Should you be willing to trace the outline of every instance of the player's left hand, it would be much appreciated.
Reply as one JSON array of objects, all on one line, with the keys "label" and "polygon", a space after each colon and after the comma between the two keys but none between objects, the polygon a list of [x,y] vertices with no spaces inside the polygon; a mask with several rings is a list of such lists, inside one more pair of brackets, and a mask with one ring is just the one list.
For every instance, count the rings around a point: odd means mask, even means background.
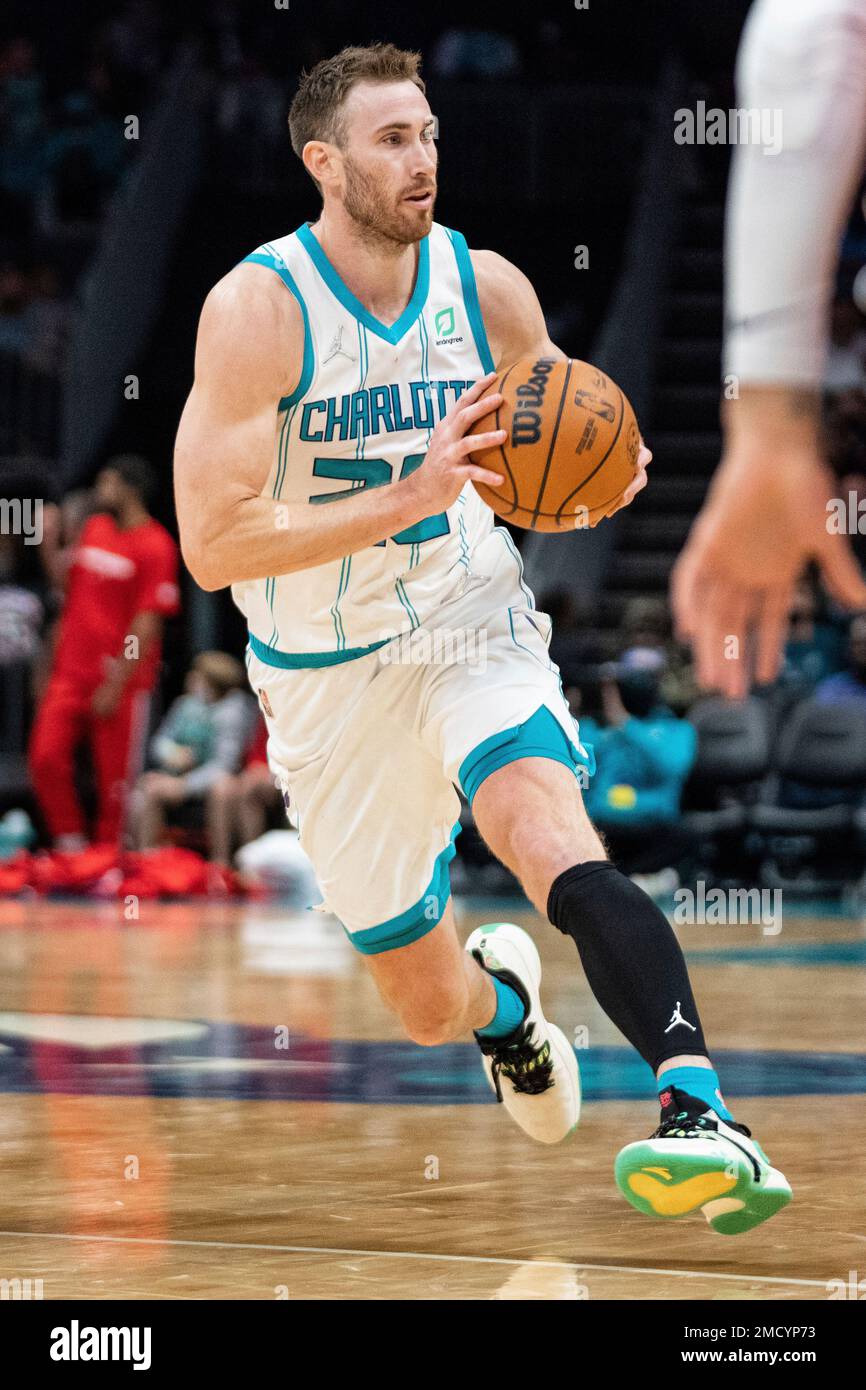
[{"label": "player's left hand", "polygon": [[646,485],[648,480],[647,467],[653,456],[641,437],[639,452],[633,479],[617,502],[605,513],[603,519],[609,517],[622,508],[628,506]]}]

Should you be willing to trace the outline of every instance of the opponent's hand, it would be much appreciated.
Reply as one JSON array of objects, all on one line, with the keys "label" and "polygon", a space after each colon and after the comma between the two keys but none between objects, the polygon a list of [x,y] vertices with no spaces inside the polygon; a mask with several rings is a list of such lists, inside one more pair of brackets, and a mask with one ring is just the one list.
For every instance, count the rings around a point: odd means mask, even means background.
[{"label": "opponent's hand", "polygon": [[470,456],[473,452],[501,445],[507,439],[507,430],[499,429],[468,435],[467,432],[474,423],[494,411],[503,401],[502,394],[488,391],[496,377],[496,373],[489,373],[462,394],[434,430],[423,463],[405,481],[405,487],[412,490],[418,502],[421,516],[425,516],[446,510],[454,503],[468,480],[494,487],[502,484],[503,476],[473,462]]},{"label": "opponent's hand", "polygon": [[866,608],[866,586],[847,538],[828,529],[827,501],[839,489],[816,448],[807,444],[776,446],[760,435],[757,439],[742,438],[728,448],[672,575],[671,596],[678,636],[692,643],[698,681],[704,688],[718,690],[730,698],[745,697],[751,677],[747,639],[754,632],[754,679],[759,683],[772,682],[779,670],[794,587],[808,561],[815,560],[829,595],[848,608]]}]

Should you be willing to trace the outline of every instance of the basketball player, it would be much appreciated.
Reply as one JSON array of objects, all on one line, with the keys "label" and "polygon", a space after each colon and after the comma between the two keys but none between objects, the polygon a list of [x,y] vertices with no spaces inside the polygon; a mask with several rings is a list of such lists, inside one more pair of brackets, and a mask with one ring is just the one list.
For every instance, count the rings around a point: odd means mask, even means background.
[{"label": "basketball player", "polygon": [[724,452],[709,494],[673,574],[672,599],[680,634],[692,640],[701,684],[741,698],[749,687],[747,637],[755,634],[754,673],[758,682],[770,682],[778,672],[794,586],[808,561],[816,561],[829,594],[846,607],[866,609],[866,587],[846,536],[828,531],[827,502],[835,490],[820,440],[821,390],[829,337],[829,316],[842,233],[866,162],[866,0],[758,0],[750,13],[738,59],[738,106],[781,113],[781,150],[771,156],[757,143],[739,145],[734,152],[727,211],[725,372],[737,378],[740,398],[726,401],[723,414]]},{"label": "basketball player", "polygon": [[133,454],[113,457],[97,476],[94,501],[98,510],[84,522],[70,555],[54,556],[54,570],[64,569],[66,594],[50,674],[32,729],[29,750],[29,769],[33,789],[56,850],[79,853],[88,843],[84,814],[75,786],[74,753],[78,744],[88,744],[96,780],[97,808],[93,837],[98,844],[119,843],[123,833],[129,792],[143,765],[152,692],[159,676],[164,622],[179,610],[177,545],[148,509],[155,488],[154,473],[147,461]]},{"label": "basketball player", "polygon": [[[671,1218],[702,1208],[716,1230],[735,1233],[763,1221],[791,1197],[786,1182],[725,1107],[709,1057],[682,953],[662,911],[610,863],[583,806],[578,782],[592,769],[549,656],[550,620],[534,608],[517,552],[471,484],[503,481],[472,461],[471,451],[504,443],[505,431],[466,432],[501,404],[492,373],[525,356],[559,358],[528,279],[493,252],[469,252],[462,235],[434,222],[437,153],[417,55],[380,44],[345,50],[304,75],[290,113],[292,144],[323,197],[319,219],[260,247],[213,289],[202,312],[193,389],[181,420],[176,453],[176,492],[183,553],[196,580],[210,591],[229,584],[249,624],[248,672],[268,723],[270,761],[285,788],[329,910],[338,916],[408,1036],[424,1046],[444,1043],[473,1030],[495,1095],[529,1136],[548,1144],[566,1138],[579,1120],[580,1088],[574,1049],[540,1007],[540,960],[531,936],[509,923],[479,928],[460,948],[447,879],[463,789],[488,846],[518,877],[538,911],[574,940],[599,1004],[658,1074],[663,1120],[652,1140],[624,1148],[615,1171],[624,1194],[638,1209]],[[436,660],[437,643],[459,653],[458,637],[485,661]],[[643,486],[649,453],[644,450],[624,503]],[[411,636],[426,639],[426,658],[412,658]]]}]

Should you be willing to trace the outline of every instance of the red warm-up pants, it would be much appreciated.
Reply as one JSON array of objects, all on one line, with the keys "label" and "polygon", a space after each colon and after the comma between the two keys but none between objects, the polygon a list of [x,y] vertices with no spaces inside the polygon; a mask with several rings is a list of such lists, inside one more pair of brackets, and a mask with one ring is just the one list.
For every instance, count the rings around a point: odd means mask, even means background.
[{"label": "red warm-up pants", "polygon": [[93,837],[98,843],[120,841],[129,789],[142,768],[149,718],[150,691],[139,689],[125,690],[115,714],[106,719],[97,718],[90,708],[95,687],[57,674],[50,677],[34,723],[29,748],[29,767],[32,786],[51,837],[86,832],[83,813],[75,790],[74,755],[76,747],[84,741],[90,749],[97,791],[97,816]]}]

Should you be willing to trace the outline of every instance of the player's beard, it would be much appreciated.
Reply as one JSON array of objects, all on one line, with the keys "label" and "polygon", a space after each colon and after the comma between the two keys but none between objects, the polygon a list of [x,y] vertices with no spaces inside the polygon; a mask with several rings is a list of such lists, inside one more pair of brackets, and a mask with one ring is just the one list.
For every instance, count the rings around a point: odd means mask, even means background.
[{"label": "player's beard", "polygon": [[360,168],[349,156],[344,156],[344,166],[346,179],[344,193],[344,209],[355,223],[363,240],[370,242],[403,246],[418,242],[429,233],[433,218],[433,206],[423,212],[414,212],[402,205],[395,206],[393,193]]}]

